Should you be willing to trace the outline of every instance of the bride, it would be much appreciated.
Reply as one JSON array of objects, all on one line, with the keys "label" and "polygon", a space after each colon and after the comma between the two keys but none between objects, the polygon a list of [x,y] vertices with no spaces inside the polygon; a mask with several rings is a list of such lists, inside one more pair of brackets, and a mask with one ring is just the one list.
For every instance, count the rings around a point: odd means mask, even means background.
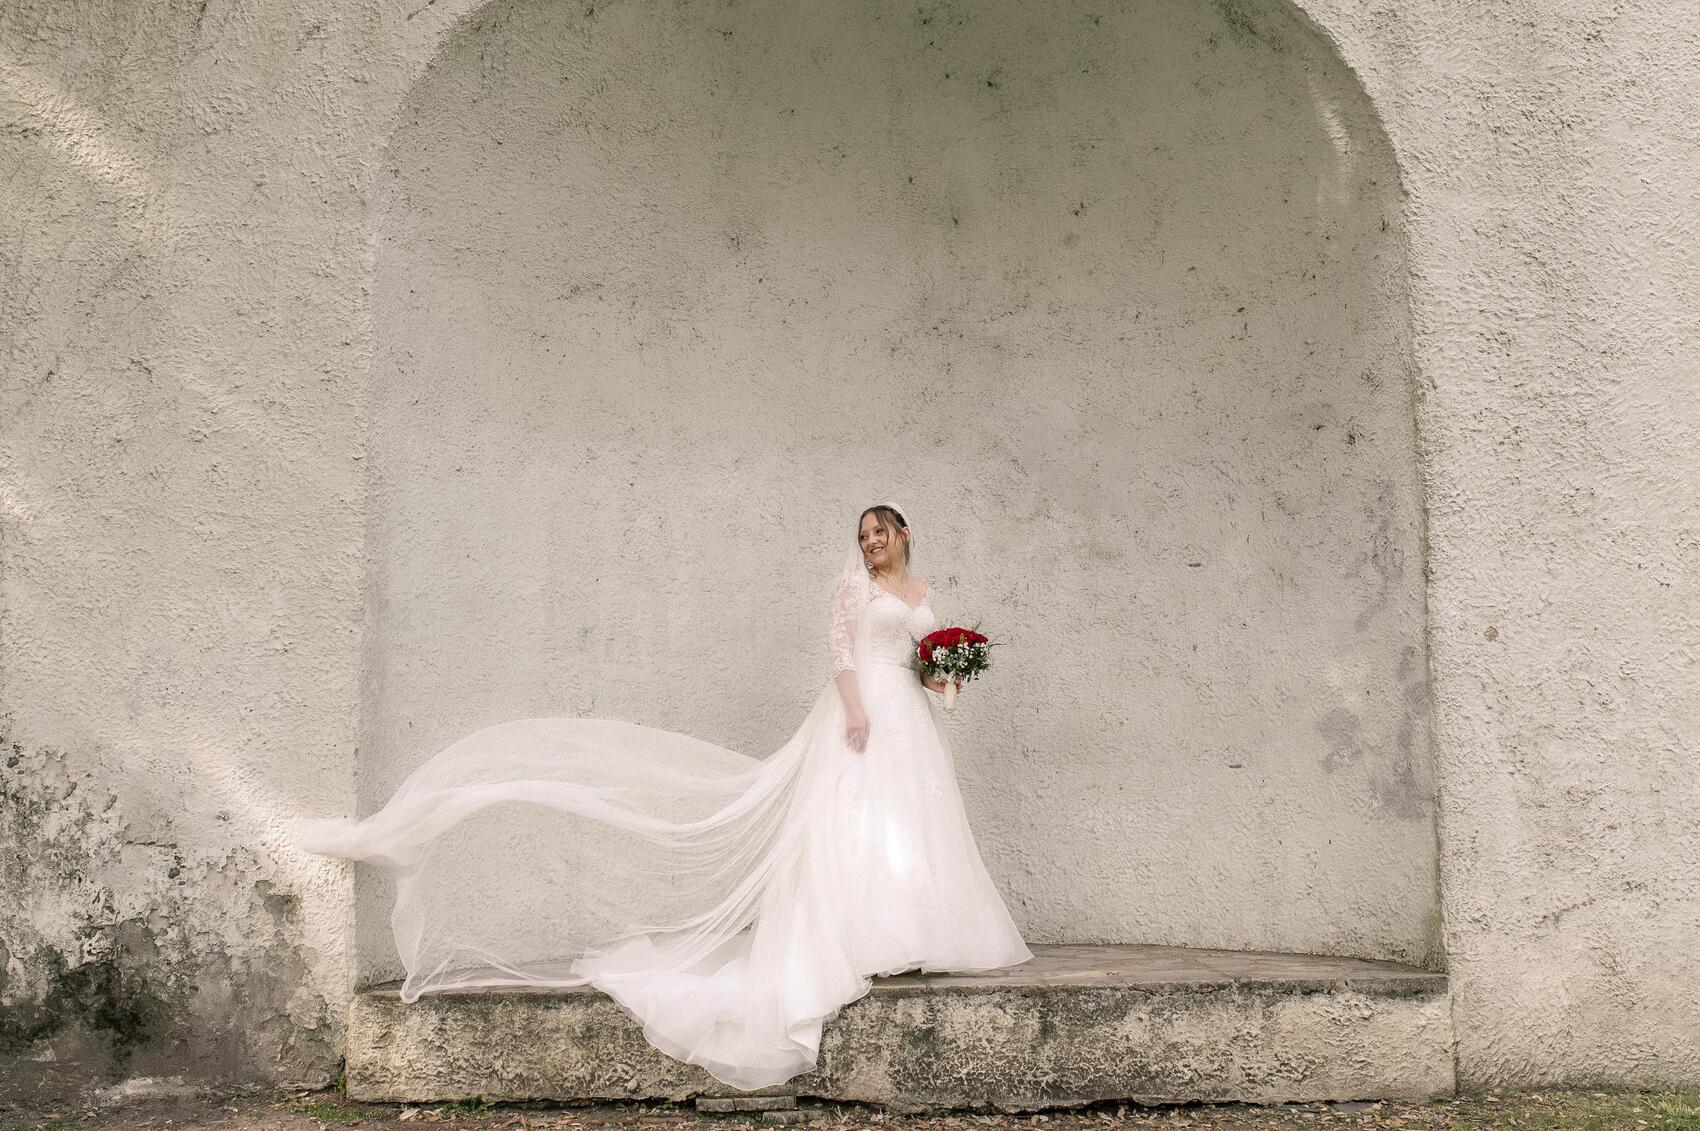
[{"label": "bride", "polygon": [[915,645],[937,625],[927,584],[909,571],[911,533],[900,508],[888,503],[865,509],[832,597],[826,634],[831,676],[793,736],[767,759],[753,758],[679,733],[610,719],[532,718],[488,726],[444,748],[409,775],[382,808],[362,820],[312,819],[294,822],[294,844],[309,852],[381,863],[396,880],[392,927],[404,967],[403,1001],[442,989],[593,986],[611,996],[658,1049],[742,1090],[773,1086],[816,1066],[823,1023],[871,988],[871,977],[910,970],[965,971],[1015,966],[1031,956],[982,862],[967,820],[938,706],[924,692],[945,687],[918,674]]}]

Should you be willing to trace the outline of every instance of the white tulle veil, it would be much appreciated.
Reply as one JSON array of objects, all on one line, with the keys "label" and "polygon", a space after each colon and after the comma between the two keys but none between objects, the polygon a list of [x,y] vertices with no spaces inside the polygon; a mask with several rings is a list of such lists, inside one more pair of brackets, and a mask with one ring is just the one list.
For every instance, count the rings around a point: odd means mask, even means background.
[{"label": "white tulle veil", "polygon": [[[698,970],[743,947],[774,879],[796,862],[800,844],[797,824],[785,818],[829,786],[844,739],[844,710],[835,681],[829,677],[793,736],[778,750],[757,758],[669,730],[614,719],[528,718],[486,726],[432,755],[405,779],[382,808],[361,820],[308,819],[289,826],[295,846],[306,851],[377,863],[393,872],[396,892],[391,925],[406,974],[400,996],[411,1002],[426,992],[492,986],[567,987],[632,973]],[[828,632],[848,626],[853,664],[861,668],[866,656],[871,582],[853,530],[845,529],[852,544],[832,588]],[[649,1036],[675,1057],[688,1052]]]}]

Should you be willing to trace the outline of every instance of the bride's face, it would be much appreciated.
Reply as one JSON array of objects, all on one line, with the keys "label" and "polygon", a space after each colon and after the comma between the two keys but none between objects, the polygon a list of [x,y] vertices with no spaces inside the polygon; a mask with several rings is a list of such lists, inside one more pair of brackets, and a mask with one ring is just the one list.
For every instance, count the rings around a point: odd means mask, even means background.
[{"label": "bride's face", "polygon": [[901,535],[894,530],[889,531],[881,526],[876,514],[863,515],[859,537],[860,545],[864,560],[870,563],[874,570],[883,571],[893,568],[906,559]]}]

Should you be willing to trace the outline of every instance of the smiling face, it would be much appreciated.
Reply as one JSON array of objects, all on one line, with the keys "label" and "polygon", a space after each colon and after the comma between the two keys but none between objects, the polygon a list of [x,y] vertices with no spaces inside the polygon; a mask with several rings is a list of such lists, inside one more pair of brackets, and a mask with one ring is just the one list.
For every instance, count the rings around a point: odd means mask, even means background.
[{"label": "smiling face", "polygon": [[900,565],[906,565],[908,557],[907,539],[904,531],[900,529],[880,511],[870,511],[862,516],[859,534],[859,543],[864,558],[875,571],[884,573]]}]

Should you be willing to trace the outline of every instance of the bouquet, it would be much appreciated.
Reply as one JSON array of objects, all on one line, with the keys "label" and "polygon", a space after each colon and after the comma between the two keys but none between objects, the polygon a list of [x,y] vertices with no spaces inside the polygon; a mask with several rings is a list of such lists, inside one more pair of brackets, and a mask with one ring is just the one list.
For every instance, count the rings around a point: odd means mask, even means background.
[{"label": "bouquet", "polygon": [[945,709],[954,709],[958,689],[956,681],[967,682],[989,669],[991,644],[987,637],[975,631],[960,627],[946,627],[928,634],[920,641],[918,648],[919,668],[923,675],[933,678],[941,678],[946,681],[943,693]]}]

